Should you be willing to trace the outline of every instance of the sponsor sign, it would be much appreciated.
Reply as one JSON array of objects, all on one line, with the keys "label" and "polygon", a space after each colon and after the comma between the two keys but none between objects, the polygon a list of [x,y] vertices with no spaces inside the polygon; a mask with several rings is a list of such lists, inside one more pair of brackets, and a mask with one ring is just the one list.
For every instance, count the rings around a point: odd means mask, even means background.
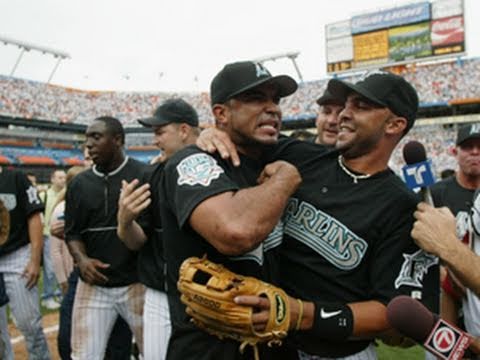
[{"label": "sponsor sign", "polygon": [[379,31],[365,34],[357,35],[353,37],[354,51],[354,62],[360,62],[379,59],[388,59],[388,31],[386,30]]},{"label": "sponsor sign", "polygon": [[427,1],[422,3],[412,4],[382,11],[353,17],[351,21],[352,34],[357,34],[379,29],[387,28],[414,23],[425,21],[430,19],[430,5]]},{"label": "sponsor sign", "polygon": [[438,0],[432,3],[432,19],[437,19],[455,16],[463,14],[463,0]]},{"label": "sponsor sign", "polygon": [[432,51],[430,41],[430,27],[428,22],[424,22],[424,23],[400,27],[389,30],[388,34],[389,40],[389,59],[395,61],[400,61],[428,56],[432,55]]}]

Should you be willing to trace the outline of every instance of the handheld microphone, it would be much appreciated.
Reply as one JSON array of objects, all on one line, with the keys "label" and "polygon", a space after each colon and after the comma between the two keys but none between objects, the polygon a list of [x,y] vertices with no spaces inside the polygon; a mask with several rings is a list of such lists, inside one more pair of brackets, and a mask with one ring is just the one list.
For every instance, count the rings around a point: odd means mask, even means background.
[{"label": "handheld microphone", "polygon": [[422,200],[430,205],[434,206],[432,197],[429,186],[435,183],[435,179],[431,169],[431,161],[427,159],[425,148],[419,141],[410,141],[403,147],[403,156],[406,164],[402,169],[405,181],[408,187],[412,190],[419,188],[422,196]]},{"label": "handheld microphone", "polygon": [[437,315],[432,313],[422,304],[418,301],[408,296],[402,295],[392,299],[387,306],[387,318],[390,325],[404,335],[415,341],[421,345],[427,350],[440,358],[446,360],[451,360],[462,359],[472,340],[469,335],[442,319]]}]

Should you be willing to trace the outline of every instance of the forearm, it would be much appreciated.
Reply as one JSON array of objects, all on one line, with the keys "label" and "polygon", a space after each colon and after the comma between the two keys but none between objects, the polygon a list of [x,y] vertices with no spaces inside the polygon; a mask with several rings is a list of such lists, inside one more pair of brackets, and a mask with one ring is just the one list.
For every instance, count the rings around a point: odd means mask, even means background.
[{"label": "forearm", "polygon": [[471,249],[457,240],[455,242],[455,247],[449,248],[439,252],[439,256],[445,263],[448,266],[449,270],[453,272],[463,285],[467,287],[471,290],[478,296],[480,296],[480,272],[471,270],[480,268],[480,257],[470,250]]},{"label": "forearm", "polygon": [[135,221],[128,224],[118,223],[117,234],[121,241],[131,250],[139,250],[146,242],[147,238],[143,230],[139,224]]},{"label": "forearm", "polygon": [[31,261],[36,264],[40,265],[42,257],[43,245],[43,227],[40,213],[35,213],[28,218],[28,230],[29,238],[31,246]]},{"label": "forearm", "polygon": [[72,256],[76,265],[80,264],[87,256],[85,245],[82,241],[78,240],[71,240],[67,242],[67,243],[69,251]]}]

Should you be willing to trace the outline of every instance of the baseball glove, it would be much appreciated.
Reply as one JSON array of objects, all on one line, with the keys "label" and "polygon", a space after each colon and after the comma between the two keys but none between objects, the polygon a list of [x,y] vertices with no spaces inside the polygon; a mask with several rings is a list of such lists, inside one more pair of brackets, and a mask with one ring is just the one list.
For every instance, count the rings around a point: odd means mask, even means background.
[{"label": "baseball glove", "polygon": [[[239,350],[242,354],[247,345],[251,345],[254,349],[255,358],[258,358],[257,343],[266,343],[270,346],[282,344],[282,340],[287,334],[290,323],[290,314],[287,294],[282,290],[272,285],[252,277],[247,277],[233,273],[221,265],[215,264],[204,258],[191,257],[185,260],[180,269],[179,275],[178,288],[181,293],[181,301],[187,306],[186,311],[196,325],[205,331],[222,339],[229,338],[240,342]],[[253,307],[238,305],[232,300],[238,295],[254,295],[267,297],[270,302],[270,316],[265,329],[259,332],[254,329],[252,322]]]},{"label": "baseball glove", "polygon": [[10,215],[8,210],[5,206],[2,200],[0,200],[0,245],[3,245],[8,239],[9,234],[10,230]]}]

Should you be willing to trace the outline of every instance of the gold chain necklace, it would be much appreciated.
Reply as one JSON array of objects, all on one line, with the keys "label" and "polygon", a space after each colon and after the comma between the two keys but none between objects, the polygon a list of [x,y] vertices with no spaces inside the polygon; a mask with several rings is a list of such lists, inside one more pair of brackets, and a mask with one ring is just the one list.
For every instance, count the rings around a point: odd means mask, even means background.
[{"label": "gold chain necklace", "polygon": [[346,174],[352,178],[354,183],[357,184],[359,179],[360,180],[366,179],[372,176],[369,174],[357,175],[351,172],[343,163],[343,157],[344,156],[340,155],[338,157],[338,162],[340,167]]}]

